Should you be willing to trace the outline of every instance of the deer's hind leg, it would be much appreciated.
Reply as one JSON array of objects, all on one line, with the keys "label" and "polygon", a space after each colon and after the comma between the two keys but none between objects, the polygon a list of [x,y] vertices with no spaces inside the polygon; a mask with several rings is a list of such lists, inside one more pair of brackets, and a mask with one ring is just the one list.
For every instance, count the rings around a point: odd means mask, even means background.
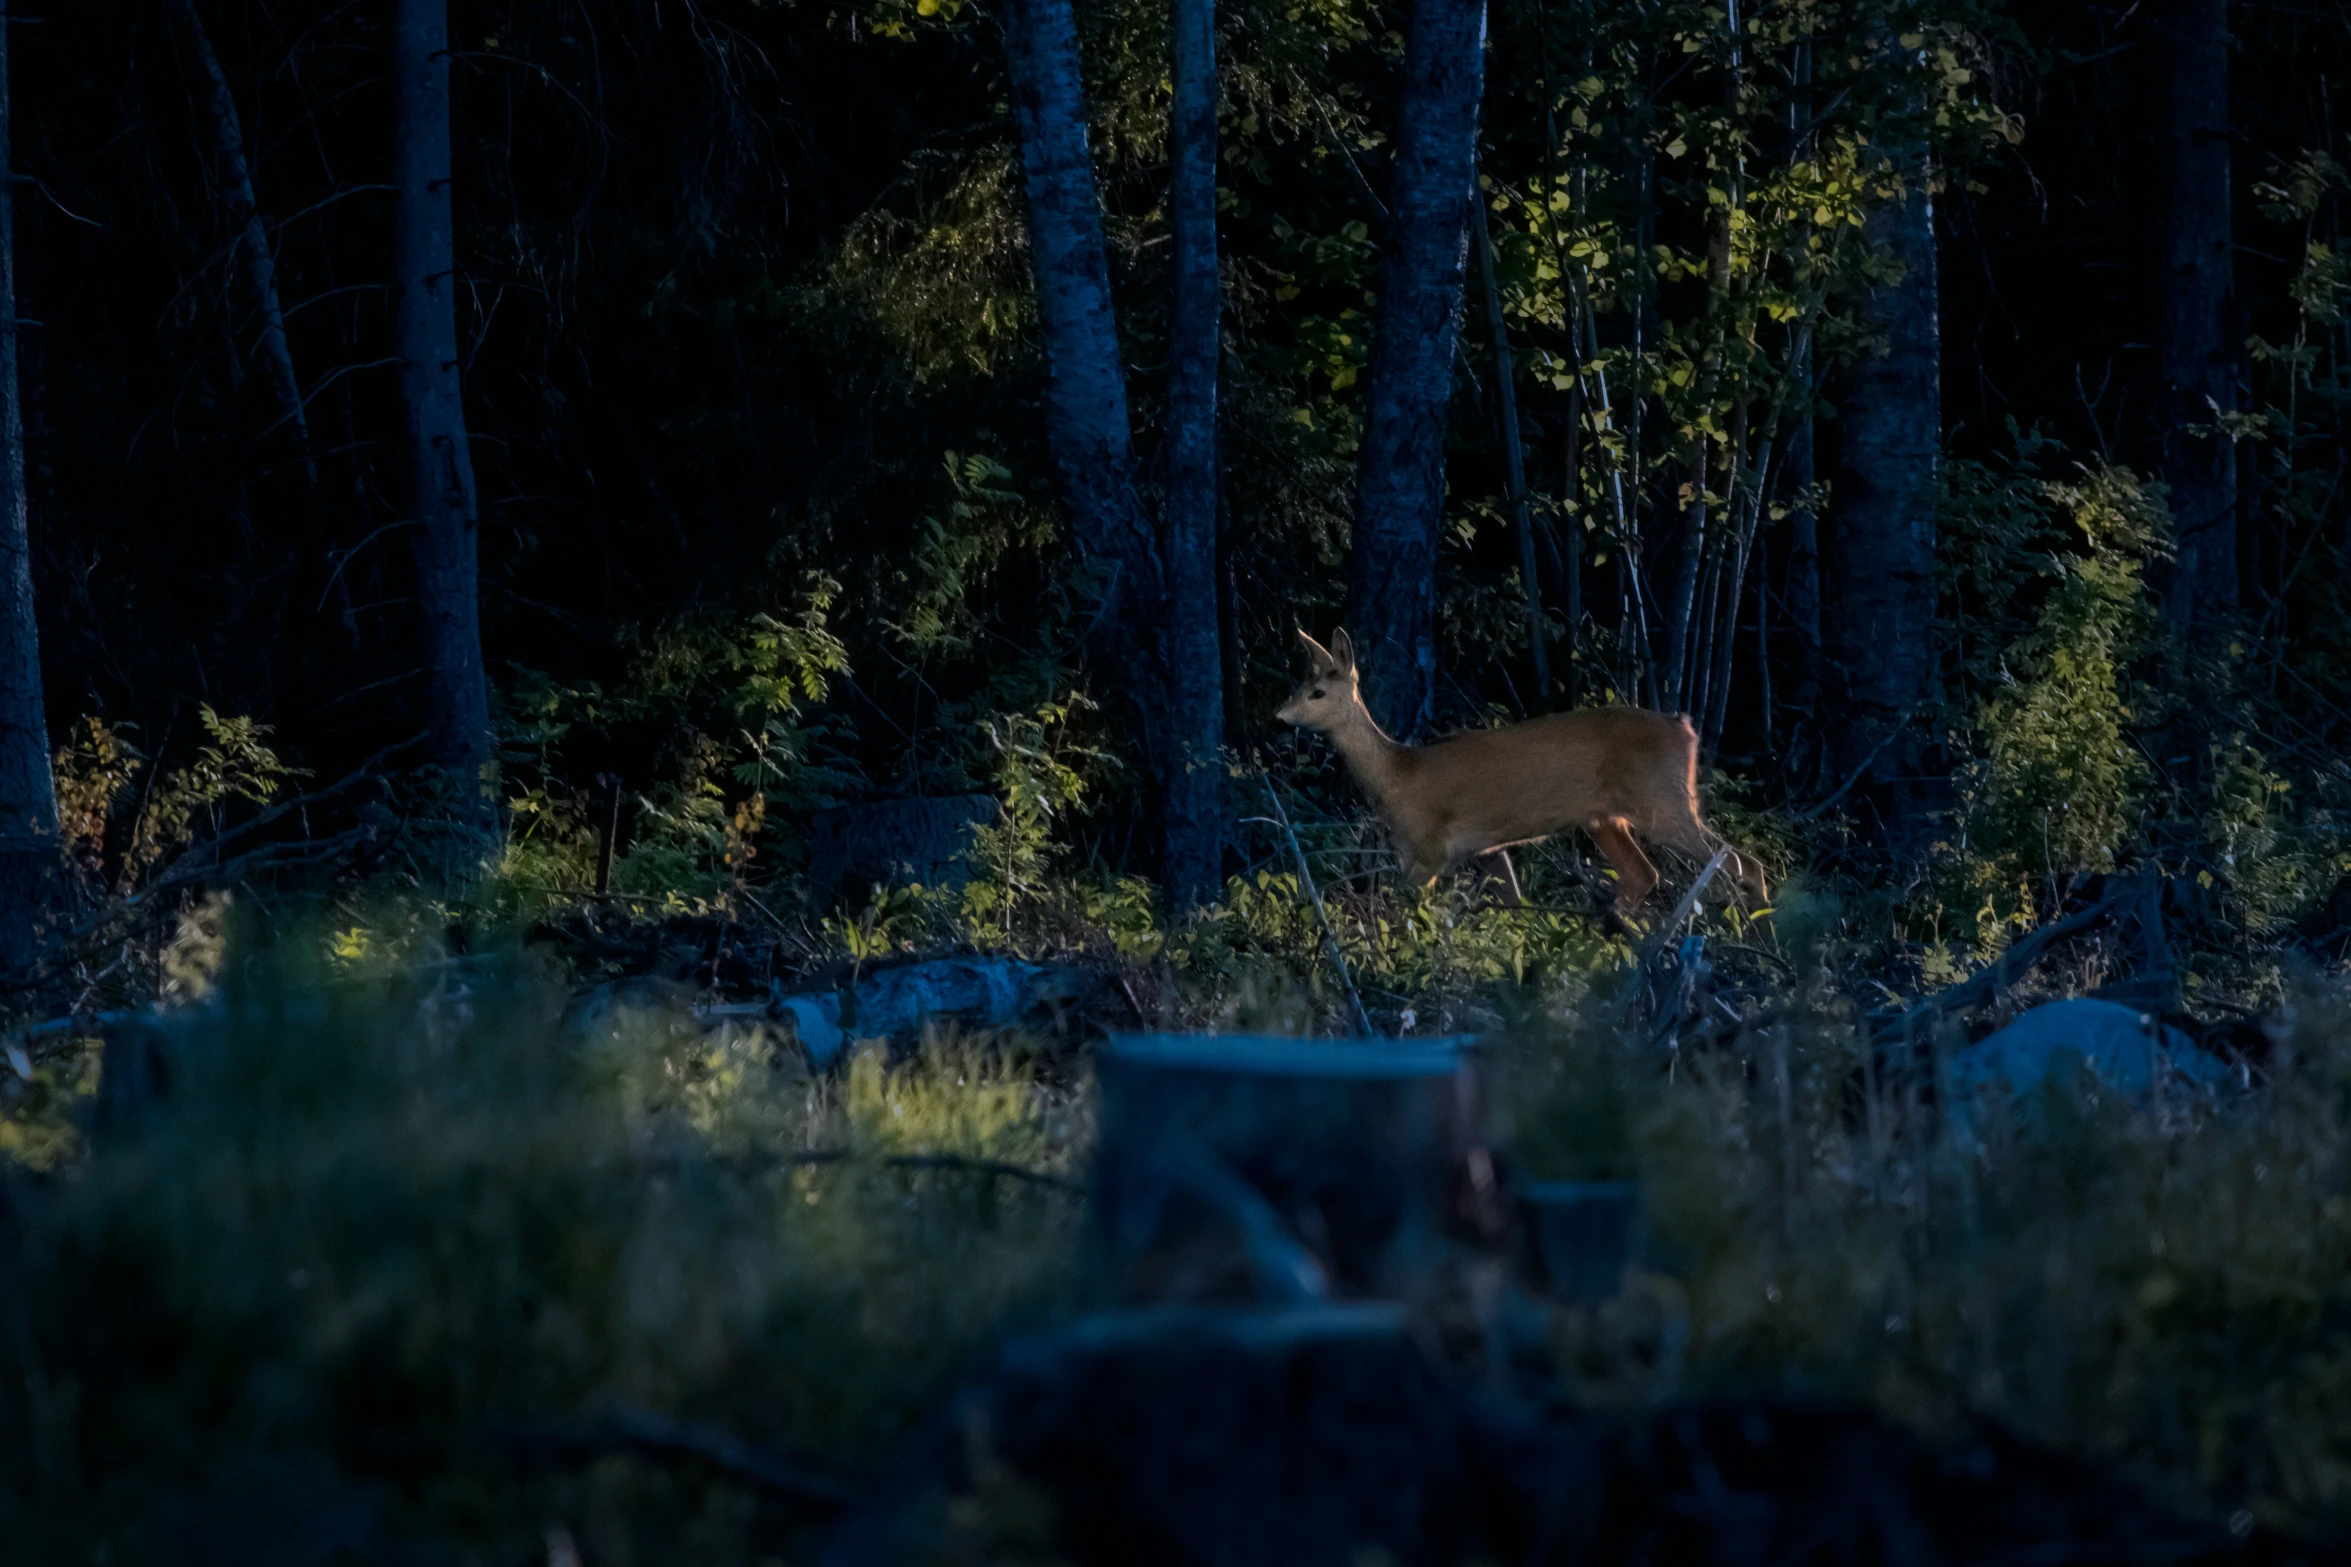
[{"label": "deer's hind leg", "polygon": [[1584,824],[1599,850],[1617,872],[1616,908],[1620,917],[1630,915],[1640,908],[1654,890],[1659,878],[1655,868],[1641,849],[1623,817],[1593,817]]},{"label": "deer's hind leg", "polygon": [[[1730,847],[1705,824],[1693,807],[1668,813],[1646,827],[1650,836],[1694,860],[1701,867],[1718,851]],[[1757,862],[1733,848],[1727,854],[1724,869],[1759,908],[1768,902],[1765,880]]]}]

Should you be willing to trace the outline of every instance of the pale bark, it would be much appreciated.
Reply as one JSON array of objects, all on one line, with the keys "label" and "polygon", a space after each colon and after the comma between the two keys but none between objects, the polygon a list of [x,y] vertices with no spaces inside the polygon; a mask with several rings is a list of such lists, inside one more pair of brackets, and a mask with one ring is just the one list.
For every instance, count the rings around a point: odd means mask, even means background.
[{"label": "pale bark", "polygon": [[1408,26],[1404,86],[1398,118],[1366,415],[1359,456],[1357,502],[1351,553],[1349,619],[1374,716],[1392,733],[1407,737],[1423,731],[1433,714],[1436,661],[1435,578],[1444,499],[1447,421],[1464,279],[1476,126],[1483,84],[1484,0],[1416,0]]},{"label": "pale bark", "polygon": [[1218,478],[1219,262],[1216,195],[1218,94],[1213,0],[1172,0],[1171,216],[1175,272],[1169,348],[1165,644],[1168,650],[1170,751],[1164,801],[1167,888],[1179,910],[1213,901],[1222,885],[1222,789],[1223,679],[1217,575]]},{"label": "pale bark", "polygon": [[1160,688],[1149,661],[1148,627],[1160,607],[1162,583],[1151,531],[1135,488],[1131,429],[1090,150],[1078,45],[1070,0],[1009,0],[1002,19],[1029,208],[1031,249],[1048,358],[1048,437],[1060,488],[1080,549],[1102,580],[1101,634],[1114,659],[1131,662],[1120,674],[1148,708]]},{"label": "pale bark", "polygon": [[[13,180],[0,176],[0,972],[21,971],[36,959],[45,925],[65,895],[58,812],[47,729],[30,554],[16,309]],[[0,0],[0,173],[9,169],[8,5]]]},{"label": "pale bark", "polygon": [[414,554],[422,622],[429,753],[459,783],[465,827],[486,839],[495,828],[495,762],[478,614],[478,500],[462,397],[456,317],[447,0],[397,0],[393,28],[396,331],[410,460]]}]

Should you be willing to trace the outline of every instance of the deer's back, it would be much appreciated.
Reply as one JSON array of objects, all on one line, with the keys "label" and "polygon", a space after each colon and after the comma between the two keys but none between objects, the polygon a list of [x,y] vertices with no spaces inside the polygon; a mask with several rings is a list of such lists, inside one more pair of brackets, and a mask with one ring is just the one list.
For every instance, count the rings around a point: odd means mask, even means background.
[{"label": "deer's back", "polygon": [[1624,816],[1641,825],[1685,805],[1694,775],[1695,740],[1685,720],[1640,709],[1615,707],[1548,715],[1496,729],[1462,731],[1412,752],[1403,787],[1416,817],[1493,839],[1542,836],[1596,816]]}]

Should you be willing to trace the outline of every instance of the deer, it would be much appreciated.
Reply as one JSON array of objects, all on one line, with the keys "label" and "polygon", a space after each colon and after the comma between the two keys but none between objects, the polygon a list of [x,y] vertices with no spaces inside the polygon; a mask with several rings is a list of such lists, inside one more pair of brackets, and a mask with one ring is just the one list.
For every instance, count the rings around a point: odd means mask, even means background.
[{"label": "deer", "polygon": [[1423,887],[1470,859],[1582,826],[1617,873],[1616,913],[1629,919],[1658,887],[1659,875],[1634,836],[1636,832],[1703,862],[1720,849],[1733,876],[1759,909],[1768,894],[1760,865],[1728,847],[1699,814],[1696,775],[1698,740],[1689,718],[1629,707],[1594,708],[1539,716],[1509,726],[1456,732],[1423,745],[1400,744],[1382,731],[1363,702],[1351,640],[1341,628],[1327,650],[1300,629],[1311,663],[1307,676],[1275,716],[1287,724],[1325,733],[1392,832],[1408,886]]}]

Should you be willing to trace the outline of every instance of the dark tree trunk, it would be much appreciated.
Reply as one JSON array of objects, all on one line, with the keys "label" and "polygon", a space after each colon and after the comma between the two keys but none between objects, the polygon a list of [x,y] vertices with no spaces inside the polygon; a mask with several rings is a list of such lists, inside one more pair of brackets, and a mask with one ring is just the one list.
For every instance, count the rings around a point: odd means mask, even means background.
[{"label": "dark tree trunk", "polygon": [[1534,686],[1530,712],[1548,711],[1552,695],[1547,634],[1516,396],[1514,366],[1483,197],[1472,184],[1473,231],[1493,357],[1497,403],[1497,428],[1504,452],[1528,624]]},{"label": "dark tree trunk", "polygon": [[1003,23],[1029,210],[1031,247],[1047,346],[1049,441],[1060,487],[1081,550],[1102,580],[1101,632],[1130,692],[1147,711],[1162,693],[1147,658],[1147,628],[1158,614],[1163,587],[1150,527],[1136,491],[1127,400],[1090,151],[1078,45],[1070,0],[1008,0]]},{"label": "dark tree trunk", "polygon": [[1172,902],[1179,911],[1213,901],[1222,886],[1221,744],[1223,732],[1223,675],[1217,571],[1219,292],[1216,192],[1218,90],[1214,30],[1214,0],[1175,0],[1172,6],[1171,213],[1174,271],[1167,393],[1169,438],[1166,513],[1167,600],[1163,641],[1168,651],[1170,755],[1165,797],[1166,885]]},{"label": "dark tree trunk", "polygon": [[[58,813],[49,749],[31,568],[16,314],[13,182],[0,177],[0,973],[24,969],[36,959],[45,925],[65,893]],[[8,4],[0,0],[0,172],[9,169]]]},{"label": "dark tree trunk", "polygon": [[2224,622],[2239,606],[2234,455],[2231,441],[2210,431],[2236,404],[2231,318],[2233,285],[2230,175],[2229,29],[2226,0],[2168,0],[2156,18],[2160,80],[2157,357],[2160,385],[2155,408],[2160,473],[2169,488],[2178,548],[2171,605],[2175,630],[2184,638]]},{"label": "dark tree trunk", "polygon": [[[1790,497],[1788,558],[1784,602],[1794,647],[1788,705],[1791,715],[1791,749],[1785,765],[1795,769],[1804,765],[1795,750],[1799,743],[1808,750],[1816,739],[1823,664],[1818,525],[1811,491],[1816,479],[1814,400],[1816,391],[1812,342],[1808,334],[1799,344],[1791,373],[1799,396],[1784,467],[1783,492]],[[1808,36],[1797,44],[1789,106],[1790,156],[1806,156],[1812,142],[1812,42]]]},{"label": "dark tree trunk", "polygon": [[1790,498],[1788,555],[1784,599],[1789,638],[1793,644],[1787,706],[1796,732],[1809,741],[1815,733],[1822,674],[1821,588],[1817,518],[1809,494],[1815,480],[1815,428],[1810,406],[1810,364],[1800,368],[1807,405],[1796,420],[1784,469],[1783,492]]},{"label": "dark tree trunk", "polygon": [[1365,700],[1390,733],[1413,736],[1425,727],[1433,711],[1436,656],[1435,571],[1444,497],[1447,415],[1463,285],[1476,124],[1483,84],[1484,0],[1416,0],[1409,25],[1361,456],[1351,560],[1349,625],[1365,676]]},{"label": "dark tree trunk", "polygon": [[478,615],[478,506],[460,383],[456,322],[447,0],[397,0],[393,36],[396,326],[410,461],[417,589],[423,624],[430,755],[457,781],[465,827],[486,840],[496,826],[496,779]]},{"label": "dark tree trunk", "polygon": [[258,354],[279,412],[273,428],[287,428],[303,460],[308,485],[315,492],[317,477],[301,391],[287,337],[268,236],[260,212],[242,134],[241,119],[226,76],[192,0],[165,0],[170,20],[203,79],[202,110],[211,147],[215,181],[236,240],[236,267],[247,310],[252,313],[258,336]]},{"label": "dark tree trunk", "polygon": [[1901,159],[1907,197],[1879,207],[1868,220],[1867,238],[1887,249],[1902,268],[1901,281],[1871,289],[1860,310],[1862,329],[1887,343],[1884,354],[1865,354],[1847,366],[1840,408],[1841,444],[1826,565],[1830,574],[1822,617],[1837,702],[1827,749],[1840,781],[1860,774],[1860,797],[1876,807],[1891,838],[1904,841],[1916,804],[1902,780],[1917,777],[1923,731],[1909,727],[1931,696],[1935,669],[1933,646],[1935,526],[1932,501],[1940,451],[1938,280],[1933,211],[1925,157],[1915,149]]}]

